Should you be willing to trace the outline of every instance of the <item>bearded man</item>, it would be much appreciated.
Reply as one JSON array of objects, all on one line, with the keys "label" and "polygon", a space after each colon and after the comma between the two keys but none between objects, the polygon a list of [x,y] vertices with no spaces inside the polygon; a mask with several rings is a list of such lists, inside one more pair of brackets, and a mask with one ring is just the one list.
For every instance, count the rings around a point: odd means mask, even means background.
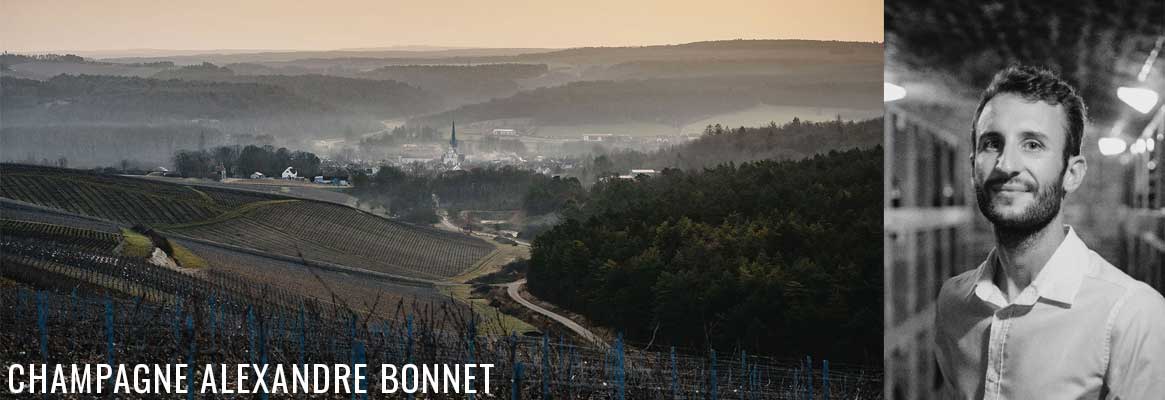
[{"label": "bearded man", "polygon": [[999,72],[982,96],[972,124],[972,174],[979,210],[993,226],[995,247],[978,267],[945,281],[937,301],[935,338],[937,359],[944,383],[944,397],[962,399],[1165,399],[1165,298],[1146,284],[1136,281],[1089,249],[1070,226],[1065,225],[1060,203],[1081,186],[1088,166],[1080,152],[1085,122],[1085,106],[1073,87],[1045,68],[1016,66]]}]

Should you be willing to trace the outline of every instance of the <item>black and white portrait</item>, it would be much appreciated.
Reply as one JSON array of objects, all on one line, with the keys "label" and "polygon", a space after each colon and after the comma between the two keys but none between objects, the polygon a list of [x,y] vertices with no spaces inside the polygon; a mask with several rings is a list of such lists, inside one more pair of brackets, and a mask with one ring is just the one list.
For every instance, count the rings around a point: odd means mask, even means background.
[{"label": "black and white portrait", "polygon": [[942,2],[887,1],[885,83],[886,125],[885,344],[886,398],[1029,399],[1150,399],[1165,393],[1165,282],[1161,274],[1165,253],[1161,158],[1165,116],[1158,97],[1165,88],[1160,52],[1165,41],[1165,9],[1160,2]]}]

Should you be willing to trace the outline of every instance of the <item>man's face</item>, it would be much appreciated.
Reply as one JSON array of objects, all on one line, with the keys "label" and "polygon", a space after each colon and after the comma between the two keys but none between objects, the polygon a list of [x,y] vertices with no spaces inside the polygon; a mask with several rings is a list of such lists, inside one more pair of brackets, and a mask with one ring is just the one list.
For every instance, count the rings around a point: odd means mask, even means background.
[{"label": "man's face", "polygon": [[1064,168],[1063,150],[1067,143],[1066,114],[1061,105],[1053,105],[1040,101],[1030,101],[1016,95],[1004,93],[993,97],[984,107],[977,122],[973,158],[973,177],[978,205],[984,216],[998,228],[1017,230],[1035,230],[1047,225],[1059,212],[1061,202],[1066,192],[1063,184]]}]

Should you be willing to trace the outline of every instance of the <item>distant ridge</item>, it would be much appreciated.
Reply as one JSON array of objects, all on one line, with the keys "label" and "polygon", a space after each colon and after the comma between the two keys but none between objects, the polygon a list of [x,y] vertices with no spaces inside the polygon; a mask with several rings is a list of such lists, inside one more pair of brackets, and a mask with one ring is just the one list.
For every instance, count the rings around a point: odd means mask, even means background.
[{"label": "distant ridge", "polygon": [[568,58],[573,55],[630,51],[635,52],[659,52],[725,50],[732,51],[813,49],[817,50],[844,49],[876,49],[880,55],[882,48],[881,43],[848,41],[797,39],[734,39],[690,42],[686,43],[633,46],[590,46],[561,49],[551,48],[480,48],[429,46],[420,45],[326,50],[200,50],[190,51],[176,50],[174,55],[137,55],[116,57],[92,55],[75,52],[70,53],[117,63],[134,63],[172,61],[178,64],[195,64],[203,62],[222,64],[249,62],[288,62],[300,60],[341,59],[447,59],[451,62],[521,62],[536,58],[543,59]]}]

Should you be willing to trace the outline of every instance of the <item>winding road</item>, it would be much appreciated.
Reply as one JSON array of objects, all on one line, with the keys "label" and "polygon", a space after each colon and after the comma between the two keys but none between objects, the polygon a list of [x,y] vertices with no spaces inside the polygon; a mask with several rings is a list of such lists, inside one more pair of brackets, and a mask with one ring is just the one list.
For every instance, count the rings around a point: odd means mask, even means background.
[{"label": "winding road", "polygon": [[520,296],[520,291],[521,285],[527,283],[525,278],[520,280],[504,284],[510,297],[525,307],[548,317],[563,325],[585,339],[601,347],[606,348],[610,347],[602,339],[579,324],[570,319],[546,309],[525,299]]},{"label": "winding road", "polygon": [[[610,346],[598,336],[581,325],[566,317],[548,310],[521,297],[520,292],[521,286],[527,282],[525,278],[512,282],[493,285],[506,287],[508,296],[521,305],[533,311],[543,315],[555,321],[569,329],[588,341],[605,349]],[[436,226],[453,232],[462,232],[462,230],[450,221],[445,210],[439,209],[438,214],[441,222]],[[478,232],[473,232],[474,235],[489,239],[495,236]],[[530,246],[530,243],[510,238],[521,246]],[[434,194],[434,204],[438,205],[437,199]]]}]

